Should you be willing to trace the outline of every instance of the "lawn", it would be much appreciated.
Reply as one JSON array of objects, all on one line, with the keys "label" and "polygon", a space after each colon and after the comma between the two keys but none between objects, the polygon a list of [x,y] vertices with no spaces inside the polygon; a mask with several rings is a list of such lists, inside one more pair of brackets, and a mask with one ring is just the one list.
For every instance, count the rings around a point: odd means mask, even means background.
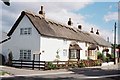
[{"label": "lawn", "polygon": [[1,71],[0,69],[0,76],[3,76],[7,74],[9,74],[7,75],[11,74],[5,71]]}]

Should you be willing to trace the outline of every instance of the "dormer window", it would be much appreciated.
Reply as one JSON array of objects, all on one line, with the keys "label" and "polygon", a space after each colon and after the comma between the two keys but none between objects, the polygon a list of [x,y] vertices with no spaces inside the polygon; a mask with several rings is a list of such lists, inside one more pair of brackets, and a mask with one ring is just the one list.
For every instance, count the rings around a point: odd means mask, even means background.
[{"label": "dormer window", "polygon": [[32,31],[32,28],[20,28],[20,35],[30,35]]}]

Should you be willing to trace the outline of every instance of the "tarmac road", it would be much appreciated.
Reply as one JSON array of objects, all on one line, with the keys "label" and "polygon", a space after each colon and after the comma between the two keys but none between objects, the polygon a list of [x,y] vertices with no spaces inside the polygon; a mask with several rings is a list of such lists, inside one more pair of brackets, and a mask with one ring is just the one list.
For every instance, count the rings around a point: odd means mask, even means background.
[{"label": "tarmac road", "polygon": [[56,74],[42,75],[37,75],[35,76],[36,75],[31,76],[33,75],[29,76],[15,76],[3,78],[0,80],[120,80],[119,76],[120,78],[120,70],[103,70],[96,68],[93,69],[89,68],[87,69],[72,69],[68,70],[74,72],[75,73],[70,73],[66,74],[62,73],[64,74]]}]

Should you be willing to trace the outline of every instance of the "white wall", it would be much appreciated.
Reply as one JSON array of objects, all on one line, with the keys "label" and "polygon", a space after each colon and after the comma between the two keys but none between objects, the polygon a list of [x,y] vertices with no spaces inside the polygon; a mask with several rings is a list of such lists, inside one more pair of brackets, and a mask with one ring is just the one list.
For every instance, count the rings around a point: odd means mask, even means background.
[{"label": "white wall", "polygon": [[80,51],[80,59],[87,59],[87,57],[85,53],[86,50],[87,52],[87,46],[86,48],[85,42],[78,42],[79,46],[83,49],[81,50]]},{"label": "white wall", "polygon": [[[52,61],[56,59],[57,52],[56,54],[57,50],[59,50],[59,54],[60,58],[59,60],[63,61],[67,61],[69,58],[69,46],[71,42],[71,40],[67,40],[67,42],[62,39],[58,39],[52,38],[41,37],[41,44],[40,48],[41,54],[41,60],[44,61],[44,60],[47,61]],[[85,56],[85,48],[87,50],[85,46],[85,43],[78,43],[79,45],[83,50],[80,51],[80,59],[87,59],[87,56]],[[63,53],[63,49],[66,49],[67,50],[67,54],[65,54]]]},{"label": "white wall", "polygon": [[[68,55],[69,45],[69,41],[65,42],[64,41],[63,39],[57,39],[53,38],[41,37],[41,42],[40,51],[42,52],[41,55],[41,60],[45,61],[43,60],[48,61],[52,61],[56,59],[57,52],[56,54],[57,50],[59,50],[59,53],[58,53],[60,57],[60,60],[65,61],[69,60],[68,59]],[[66,49],[67,50],[67,54],[65,56],[63,53],[63,49]]]},{"label": "white wall", "polygon": [[[13,58],[15,59],[19,59],[20,50],[23,49],[23,50],[27,49],[28,51],[28,49],[32,51],[33,54],[35,51],[39,51],[40,49],[40,34],[38,34],[37,30],[34,28],[32,24],[26,16],[24,16],[24,17],[19,24],[11,36],[11,39],[8,41],[2,44],[2,51],[6,57],[11,50],[13,54]],[[20,35],[20,28],[32,28],[32,34],[30,35]]]},{"label": "white wall", "polygon": [[[59,50],[59,54],[61,62],[62,61],[67,61],[69,58],[69,46],[71,42],[70,40],[64,41],[64,39],[51,38],[40,36],[37,31],[33,26],[27,17],[25,16],[19,24],[11,36],[11,39],[8,41],[2,44],[2,53],[7,57],[9,52],[12,51],[13,55],[13,59],[17,59],[18,60],[20,55],[20,51],[21,49],[25,50],[29,50],[28,49],[32,51],[32,54],[31,59],[33,59],[33,53],[37,52],[41,52],[40,61],[41,60],[44,61],[52,61],[56,59],[57,51],[58,50]],[[80,59],[87,59],[87,57],[85,55],[85,49],[87,50],[85,46],[85,43],[80,43],[80,42],[78,43],[83,50],[80,51]],[[32,34],[30,35],[20,35],[20,28],[32,28]],[[63,53],[64,48],[66,51],[67,49],[66,53]],[[36,60],[39,60],[38,58],[39,58],[37,54]]]}]

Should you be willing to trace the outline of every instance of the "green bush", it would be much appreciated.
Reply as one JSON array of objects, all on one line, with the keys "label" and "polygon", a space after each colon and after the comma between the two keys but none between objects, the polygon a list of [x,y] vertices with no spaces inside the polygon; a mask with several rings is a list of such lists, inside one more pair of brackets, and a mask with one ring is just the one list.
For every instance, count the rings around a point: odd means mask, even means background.
[{"label": "green bush", "polygon": [[102,61],[105,62],[106,62],[106,58],[103,53]]},{"label": "green bush", "polygon": [[86,66],[85,65],[84,63],[83,63],[81,63],[77,66],[81,68]]},{"label": "green bush", "polygon": [[77,66],[73,63],[72,65],[71,63],[71,67],[74,68]]},{"label": "green bush", "polygon": [[112,52],[111,54],[111,58],[114,58],[114,54]]},{"label": "green bush", "polygon": [[102,63],[100,61],[96,61],[94,65],[97,66],[101,66]]},{"label": "green bush", "polygon": [[106,57],[106,61],[107,63],[110,62],[110,58],[108,57]]},{"label": "green bush", "polygon": [[97,52],[97,57],[98,59],[102,59],[103,58],[103,54],[101,52]]},{"label": "green bush", "polygon": [[56,65],[51,62],[48,62],[48,69],[56,69],[58,67]]}]

